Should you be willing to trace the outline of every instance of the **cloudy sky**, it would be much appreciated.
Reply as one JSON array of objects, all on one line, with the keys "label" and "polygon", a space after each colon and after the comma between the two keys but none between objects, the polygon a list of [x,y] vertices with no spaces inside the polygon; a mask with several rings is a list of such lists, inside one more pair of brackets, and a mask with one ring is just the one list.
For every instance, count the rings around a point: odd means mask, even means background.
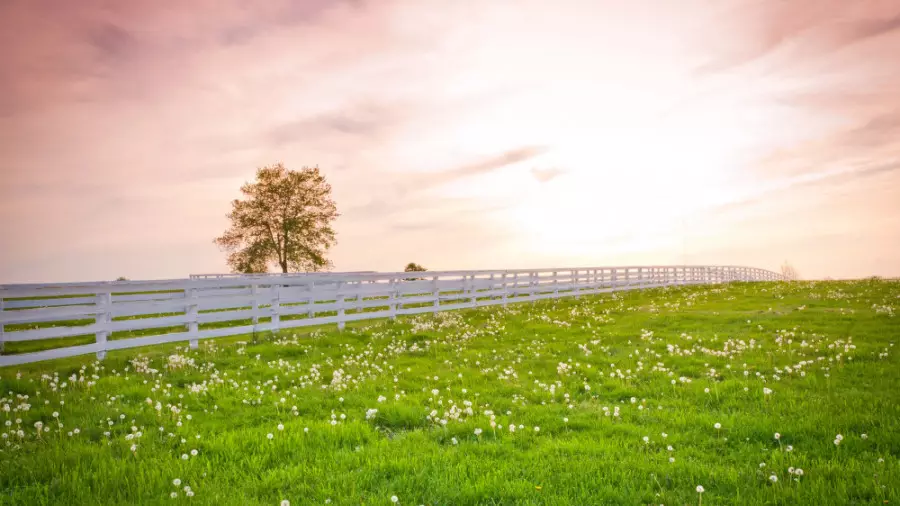
[{"label": "cloudy sky", "polygon": [[229,203],[260,166],[281,162],[292,168],[318,164],[332,184],[340,213],[332,258],[337,270],[398,270],[412,260],[433,269],[666,264],[737,264],[776,269],[787,260],[806,278],[900,274],[900,12],[897,0],[734,0],[449,0],[310,1],[4,0],[0,12],[0,283],[183,277],[190,273],[228,271],[212,239],[226,229]]}]

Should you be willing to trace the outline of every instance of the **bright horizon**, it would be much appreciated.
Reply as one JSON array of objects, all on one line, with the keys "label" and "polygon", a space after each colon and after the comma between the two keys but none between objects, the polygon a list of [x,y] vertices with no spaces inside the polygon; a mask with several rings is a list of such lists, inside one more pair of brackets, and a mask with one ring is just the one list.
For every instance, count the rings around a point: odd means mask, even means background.
[{"label": "bright horizon", "polygon": [[687,1],[669,4],[650,0],[541,2],[274,1],[252,10],[237,0],[166,5],[145,0],[110,4],[96,0],[72,3],[14,0],[0,5],[0,41],[5,49],[0,74],[0,283],[182,278],[193,273],[226,272],[225,256],[211,241],[226,229],[230,202],[260,166],[282,162],[289,168],[319,165],[332,187],[341,217],[336,222],[338,244],[329,255],[337,271],[399,271],[410,261],[434,270],[688,264],[742,265],[776,270],[788,260],[803,279],[900,275],[900,59],[900,6],[895,2]]}]

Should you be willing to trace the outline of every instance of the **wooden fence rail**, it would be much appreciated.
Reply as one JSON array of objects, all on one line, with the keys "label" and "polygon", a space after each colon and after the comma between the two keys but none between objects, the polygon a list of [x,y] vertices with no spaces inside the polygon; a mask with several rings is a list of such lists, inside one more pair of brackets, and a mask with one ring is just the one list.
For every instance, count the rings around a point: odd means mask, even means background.
[{"label": "wooden fence rail", "polygon": [[191,279],[76,283],[0,285],[0,352],[5,343],[64,338],[94,337],[90,343],[26,353],[0,355],[0,367],[92,353],[102,360],[108,350],[184,341],[196,348],[200,339],[335,323],[341,330],[346,322],[476,307],[625,290],[689,284],[782,280],[781,274],[762,269],[732,266],[628,266],[614,267],[424,272],[306,274],[302,276],[196,276]]}]

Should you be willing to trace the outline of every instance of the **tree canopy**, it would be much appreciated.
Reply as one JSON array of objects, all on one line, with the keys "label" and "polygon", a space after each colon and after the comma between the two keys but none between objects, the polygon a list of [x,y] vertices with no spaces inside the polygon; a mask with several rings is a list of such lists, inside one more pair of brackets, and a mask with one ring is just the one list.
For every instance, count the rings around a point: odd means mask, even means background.
[{"label": "tree canopy", "polygon": [[423,272],[428,270],[424,267],[418,264],[411,262],[412,263],[408,263],[404,269],[404,272]]},{"label": "tree canopy", "polygon": [[276,265],[285,273],[292,271],[319,271],[328,269],[332,265],[325,255],[336,242],[332,221],[339,215],[331,194],[331,187],[318,167],[289,170],[280,163],[273,166],[258,168],[255,182],[246,183],[240,188],[246,199],[235,199],[232,203],[232,210],[227,216],[231,222],[230,228],[213,242],[229,253],[227,262],[234,272],[247,273],[267,272],[269,265]]}]

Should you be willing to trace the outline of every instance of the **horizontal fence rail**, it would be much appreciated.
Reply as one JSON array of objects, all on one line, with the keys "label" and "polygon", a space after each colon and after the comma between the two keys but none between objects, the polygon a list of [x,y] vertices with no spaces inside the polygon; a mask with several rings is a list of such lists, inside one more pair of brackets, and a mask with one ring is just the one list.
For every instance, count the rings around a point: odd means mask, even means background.
[{"label": "horizontal fence rail", "polygon": [[0,355],[0,367],[92,353],[102,360],[108,350],[184,341],[196,348],[200,339],[335,323],[341,330],[346,322],[538,300],[636,289],[693,284],[710,284],[737,281],[781,281],[781,274],[758,268],[730,266],[631,266],[559,269],[372,273],[311,273],[300,276],[281,275],[197,276],[190,279],[77,283],[0,285],[0,352],[5,343],[50,339],[76,339],[82,344],[28,353]]}]

